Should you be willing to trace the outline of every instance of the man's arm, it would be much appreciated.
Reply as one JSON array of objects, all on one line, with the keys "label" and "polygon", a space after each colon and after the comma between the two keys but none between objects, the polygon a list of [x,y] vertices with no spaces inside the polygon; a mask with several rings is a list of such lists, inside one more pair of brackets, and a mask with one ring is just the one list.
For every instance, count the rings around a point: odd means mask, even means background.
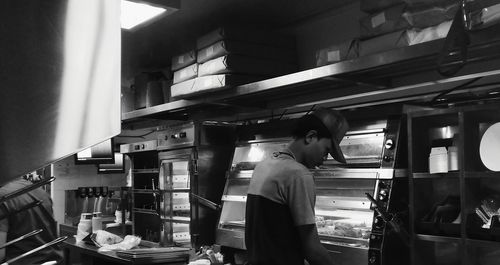
[{"label": "man's arm", "polygon": [[[2,245],[6,243],[7,241],[7,234],[9,226],[7,217],[2,220],[0,220],[0,245]],[[4,261],[5,257],[5,248],[1,248],[3,249],[0,249],[0,261]]]},{"label": "man's arm", "polygon": [[315,224],[308,225],[303,225],[297,226],[299,232],[300,240],[304,254],[306,259],[310,265],[334,265],[333,260],[330,256],[328,252],[321,243],[318,236],[317,229]]}]

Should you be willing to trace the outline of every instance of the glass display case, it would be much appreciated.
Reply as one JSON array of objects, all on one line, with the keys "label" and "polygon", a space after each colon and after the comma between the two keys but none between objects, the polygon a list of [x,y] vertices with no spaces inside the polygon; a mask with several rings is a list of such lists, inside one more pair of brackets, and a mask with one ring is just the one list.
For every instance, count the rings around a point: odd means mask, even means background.
[{"label": "glass display case", "polygon": [[315,181],[317,186],[316,193],[316,204],[315,209],[316,219],[316,223],[321,240],[331,242],[338,244],[365,248],[368,249],[369,245],[369,239],[373,223],[374,211],[369,208],[371,204],[364,193],[368,193],[373,196],[376,187],[377,179],[334,179],[317,177]]},{"label": "glass display case", "polygon": [[286,138],[279,139],[241,142],[236,146],[222,198],[222,209],[216,234],[216,243],[225,246],[241,249],[245,249],[244,238],[246,198],[249,185],[255,165],[260,161],[268,157],[274,152],[285,149],[290,139]]}]

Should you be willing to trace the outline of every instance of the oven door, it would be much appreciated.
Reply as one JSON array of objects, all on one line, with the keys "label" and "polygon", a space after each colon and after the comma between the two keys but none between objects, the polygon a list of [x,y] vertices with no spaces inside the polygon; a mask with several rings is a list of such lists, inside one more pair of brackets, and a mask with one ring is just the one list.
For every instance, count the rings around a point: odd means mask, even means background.
[{"label": "oven door", "polygon": [[195,224],[197,217],[196,207],[193,207],[190,197],[190,192],[195,192],[193,188],[193,171],[192,166],[195,160],[195,153],[193,148],[161,152],[160,151],[159,156],[160,169],[159,174],[159,189],[162,195],[162,199],[160,203],[160,214],[163,225],[162,243],[167,246],[182,246],[191,247],[191,236],[196,228]]}]

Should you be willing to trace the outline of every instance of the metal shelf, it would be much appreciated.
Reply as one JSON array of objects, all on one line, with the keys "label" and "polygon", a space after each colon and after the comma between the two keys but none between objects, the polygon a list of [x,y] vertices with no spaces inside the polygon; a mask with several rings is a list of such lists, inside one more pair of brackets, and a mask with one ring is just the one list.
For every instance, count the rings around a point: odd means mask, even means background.
[{"label": "metal shelf", "polygon": [[466,179],[467,178],[496,178],[500,179],[500,172],[485,171],[483,172],[474,172],[466,171],[464,175]]},{"label": "metal shelf", "polygon": [[458,243],[462,240],[461,239],[460,237],[452,237],[440,236],[432,235],[420,234],[416,234],[415,237],[416,240],[426,241],[437,242],[447,243],[450,242]]},{"label": "metal shelf", "polygon": [[[491,76],[500,78],[500,70],[496,62],[500,62],[500,33],[500,26],[474,34],[469,49],[467,65],[454,77],[444,78],[436,72],[436,58],[444,43],[443,39],[387,51],[281,76],[217,91],[207,91],[188,100],[182,99],[145,109],[138,110],[122,114],[122,120],[125,124],[139,119],[174,118],[201,110],[206,115],[221,115],[217,110],[226,110],[226,113],[263,111],[284,109],[304,110],[313,105],[322,105],[339,108],[366,106],[387,103],[421,99],[423,95],[437,94],[465,81],[480,76]],[[460,60],[456,52],[449,55],[447,65],[454,65]]]},{"label": "metal shelf", "polygon": [[447,173],[438,173],[434,174],[426,173],[413,173],[413,178],[416,179],[443,179],[441,178],[459,179],[459,172],[449,172]]}]

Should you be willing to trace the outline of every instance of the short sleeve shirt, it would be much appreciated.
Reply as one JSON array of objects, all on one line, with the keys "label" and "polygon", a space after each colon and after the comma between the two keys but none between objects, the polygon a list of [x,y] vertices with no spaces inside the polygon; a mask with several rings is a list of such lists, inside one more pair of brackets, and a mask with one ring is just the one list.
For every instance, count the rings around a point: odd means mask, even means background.
[{"label": "short sleeve shirt", "polygon": [[315,202],[315,188],[312,173],[303,165],[295,161],[292,153],[288,149],[273,154],[270,158],[259,163],[254,170],[248,191],[246,211],[246,222],[245,241],[249,256],[249,260],[252,265],[271,264],[303,264],[304,256],[300,247],[297,226],[315,224],[314,206]]}]

